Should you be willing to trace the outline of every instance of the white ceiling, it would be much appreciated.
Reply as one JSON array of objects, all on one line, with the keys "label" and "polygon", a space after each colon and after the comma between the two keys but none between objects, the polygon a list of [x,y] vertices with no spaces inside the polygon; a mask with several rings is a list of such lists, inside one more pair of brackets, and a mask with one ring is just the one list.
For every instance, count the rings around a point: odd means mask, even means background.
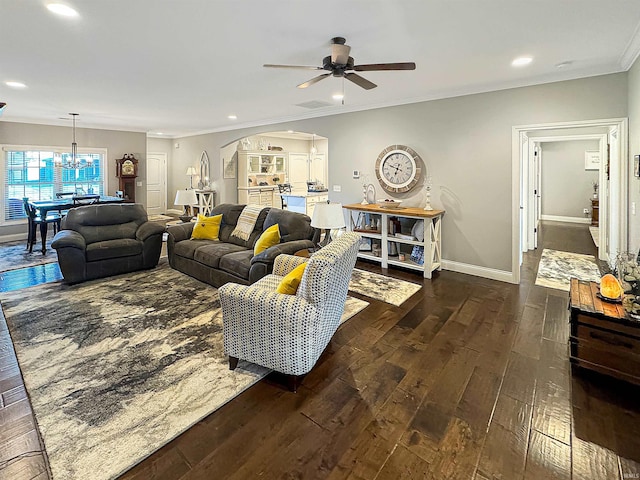
[{"label": "white ceiling", "polygon": [[[68,0],[61,0],[79,11],[79,18],[57,17],[45,8],[46,0],[0,0],[0,102],[8,103],[1,120],[50,124],[69,124],[67,113],[79,112],[78,126],[165,133],[168,137],[223,130],[458,95],[623,71],[629,68],[640,49],[640,0],[322,0]],[[416,71],[362,73],[379,87],[368,92],[347,81],[344,107],[330,97],[342,89],[342,80],[331,77],[302,91],[295,86],[318,74],[312,71],[262,68],[263,63],[321,65],[322,58],[330,53],[329,40],[335,36],[345,36],[356,64],[415,61]],[[523,68],[510,67],[510,62],[519,55],[533,55],[534,62]],[[312,101],[329,102],[328,108],[308,109],[296,105]],[[25,82],[27,89],[13,90],[3,83],[10,80]],[[558,62],[573,61],[569,67],[557,68]],[[228,120],[228,114],[237,114],[237,120]]]}]

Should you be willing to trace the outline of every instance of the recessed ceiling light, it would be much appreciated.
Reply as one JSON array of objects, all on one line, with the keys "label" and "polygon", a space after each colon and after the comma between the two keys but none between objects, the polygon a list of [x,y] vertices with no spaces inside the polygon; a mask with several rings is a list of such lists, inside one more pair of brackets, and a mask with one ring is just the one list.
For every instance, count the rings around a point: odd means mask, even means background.
[{"label": "recessed ceiling light", "polygon": [[230,115],[229,114],[228,119],[235,120],[237,119],[237,116],[235,115]]},{"label": "recessed ceiling light", "polygon": [[164,135],[164,133],[162,132],[156,132],[157,135]]},{"label": "recessed ceiling light", "polygon": [[565,68],[571,65],[572,65],[573,61],[566,61],[559,63],[555,65],[555,67],[561,69],[561,68]]},{"label": "recessed ceiling light", "polygon": [[17,88],[21,89],[22,88],[26,88],[26,86],[24,83],[15,81],[8,81],[4,83],[6,84],[6,85],[13,88]]},{"label": "recessed ceiling light", "polygon": [[341,100],[345,97],[344,96],[342,93],[339,93],[332,95],[332,97],[335,100]]},{"label": "recessed ceiling light", "polygon": [[519,57],[513,60],[511,64],[513,66],[517,67],[524,66],[529,64],[533,61],[533,57],[524,56],[523,57]]},{"label": "recessed ceiling light", "polygon": [[78,12],[74,9],[67,5],[59,3],[51,3],[47,5],[47,9],[50,11],[59,15],[70,17],[74,17],[78,16]]},{"label": "recessed ceiling light", "polygon": [[287,133],[294,133],[294,131],[292,130],[288,130]]}]

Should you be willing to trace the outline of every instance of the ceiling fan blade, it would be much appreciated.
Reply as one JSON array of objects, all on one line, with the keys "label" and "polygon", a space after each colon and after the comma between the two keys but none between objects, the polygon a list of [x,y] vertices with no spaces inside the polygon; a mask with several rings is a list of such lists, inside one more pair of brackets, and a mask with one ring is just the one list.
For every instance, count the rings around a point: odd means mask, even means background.
[{"label": "ceiling fan blade", "polygon": [[264,64],[263,67],[272,68],[280,68],[297,69],[318,70],[323,70],[323,67],[310,66],[292,65],[288,65],[268,64]]},{"label": "ceiling fan blade", "polygon": [[377,87],[377,85],[362,77],[354,73],[344,73],[344,77],[348,80],[367,90],[369,90]]},{"label": "ceiling fan blade", "polygon": [[416,64],[412,62],[403,62],[401,63],[387,63],[375,64],[357,65],[353,67],[353,71],[374,71],[397,70],[415,70]]},{"label": "ceiling fan blade", "polygon": [[331,73],[325,73],[313,78],[310,80],[301,84],[297,85],[297,88],[306,88],[309,86],[314,84],[327,77],[331,75]]},{"label": "ceiling fan blade", "polygon": [[339,65],[346,65],[349,59],[349,55],[351,47],[347,45],[343,44],[331,44],[332,52],[331,57],[332,63]]}]

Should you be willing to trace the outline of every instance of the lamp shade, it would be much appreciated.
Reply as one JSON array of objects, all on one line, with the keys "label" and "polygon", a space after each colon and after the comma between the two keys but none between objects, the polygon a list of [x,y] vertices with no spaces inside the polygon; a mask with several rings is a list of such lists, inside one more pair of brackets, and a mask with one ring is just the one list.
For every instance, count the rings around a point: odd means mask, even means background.
[{"label": "lamp shade", "polygon": [[311,224],[312,227],[322,229],[336,229],[345,227],[345,222],[341,203],[317,203],[314,209]]},{"label": "lamp shade", "polygon": [[193,176],[197,175],[197,171],[196,168],[191,166],[192,167],[188,167],[186,173],[187,176]]},{"label": "lamp shade", "polygon": [[184,190],[178,190],[174,202],[175,205],[196,205],[198,202],[195,190],[189,189]]}]

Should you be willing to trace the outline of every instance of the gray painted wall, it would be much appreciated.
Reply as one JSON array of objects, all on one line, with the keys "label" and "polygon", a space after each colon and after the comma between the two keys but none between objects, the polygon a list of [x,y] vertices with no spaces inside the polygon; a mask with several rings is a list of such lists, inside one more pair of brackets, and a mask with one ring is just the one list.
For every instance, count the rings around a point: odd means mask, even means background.
[{"label": "gray painted wall", "polygon": [[542,152],[541,189],[541,215],[547,215],[584,218],[583,208],[591,209],[591,200],[593,192],[593,183],[598,181],[599,170],[585,170],[585,150],[599,150],[599,142],[595,140],[577,140],[573,141],[544,142],[541,145]]},{"label": "gray painted wall", "polygon": [[640,57],[628,72],[628,106],[629,128],[629,203],[635,202],[636,206],[636,214],[634,215],[629,207],[629,252],[637,252],[640,248],[640,178],[634,176],[633,172],[634,156],[640,154]]},{"label": "gray painted wall", "polygon": [[[105,174],[108,193],[113,195],[118,188],[118,180],[115,175],[116,169],[115,159],[120,158],[126,153],[132,153],[139,161],[139,176],[137,180],[143,182],[143,187],[136,187],[136,199],[139,203],[146,204],[146,162],[146,133],[76,128],[76,141],[80,147],[107,148],[107,170]],[[9,122],[0,121],[0,144],[51,147],[61,147],[70,146],[71,140],[71,128],[67,127]],[[0,236],[22,233],[26,233],[26,224],[0,226]]]},{"label": "gray painted wall", "polygon": [[[446,212],[443,223],[443,259],[506,271],[511,271],[511,243],[513,227],[511,223],[512,202],[511,193],[511,130],[514,125],[575,121],[627,116],[627,74],[616,74],[392,107],[189,137],[179,139],[180,149],[174,151],[173,173],[170,177],[170,191],[184,184],[184,167],[205,148],[209,152],[217,179],[220,174],[219,148],[243,137],[269,131],[286,130],[313,132],[328,138],[330,199],[344,204],[359,202],[361,198],[361,180],[353,180],[350,175],[355,168],[375,179],[374,167],[377,156],[386,147],[393,144],[404,144],[416,150],[422,157],[433,180],[432,204],[436,208],[444,208]],[[419,190],[405,196],[406,205],[423,205],[423,193]],[[378,198],[388,196],[375,182]],[[332,191],[332,185],[341,185],[340,194]]]}]

